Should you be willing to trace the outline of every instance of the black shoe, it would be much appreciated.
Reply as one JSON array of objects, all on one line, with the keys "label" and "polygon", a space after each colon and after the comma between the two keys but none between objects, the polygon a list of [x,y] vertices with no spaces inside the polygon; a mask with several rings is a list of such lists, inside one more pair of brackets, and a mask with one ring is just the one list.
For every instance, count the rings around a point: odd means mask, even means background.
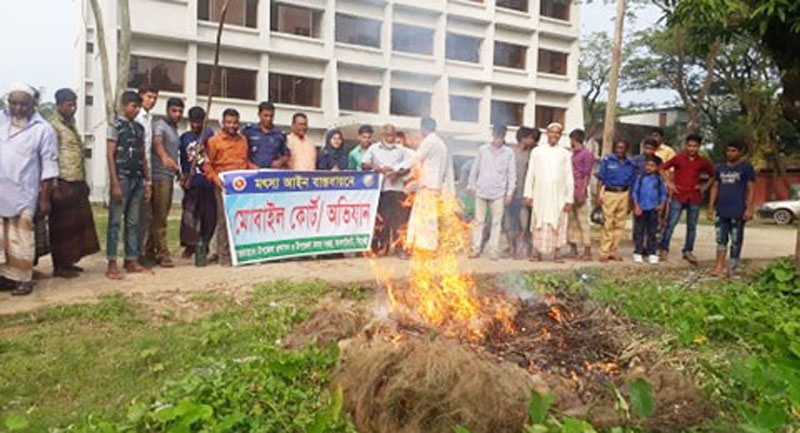
[{"label": "black shoe", "polygon": [[79,277],[80,273],[68,267],[62,268],[56,268],[53,272],[53,277],[55,277],[67,279],[71,279]]},{"label": "black shoe", "polygon": [[25,296],[31,294],[33,290],[33,282],[19,282],[16,287],[11,293],[12,296]]},{"label": "black shoe", "polygon": [[0,291],[10,291],[15,289],[17,285],[15,281],[8,279],[2,276],[0,276]]}]

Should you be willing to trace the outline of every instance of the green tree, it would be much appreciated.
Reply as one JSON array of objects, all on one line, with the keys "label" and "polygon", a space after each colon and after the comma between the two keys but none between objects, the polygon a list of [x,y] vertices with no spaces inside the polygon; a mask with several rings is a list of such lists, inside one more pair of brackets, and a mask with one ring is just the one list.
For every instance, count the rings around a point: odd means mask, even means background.
[{"label": "green tree", "polygon": [[748,36],[770,55],[779,72],[781,85],[780,100],[782,116],[800,130],[800,2],[793,0],[679,0],[675,9],[675,13],[669,16],[670,25],[687,29],[693,49],[697,52],[706,50],[720,39],[727,42],[743,36]]},{"label": "green tree", "polygon": [[[611,69],[612,43],[607,32],[598,31],[591,34],[581,39],[581,49],[579,65],[579,78],[581,89],[584,109],[585,129],[589,137],[594,136],[598,131],[599,126],[603,121],[607,103],[606,99],[608,88],[608,80]],[[623,49],[623,64],[631,54],[629,44],[624,44]],[[623,74],[620,78],[624,86],[628,78]],[[620,109],[618,105],[615,112],[620,115]]]},{"label": "green tree", "polygon": [[582,94],[585,117],[585,128],[588,136],[594,136],[605,112],[605,102],[604,97],[607,90],[608,76],[611,66],[611,41],[606,32],[594,32],[580,41],[581,46],[579,68],[579,78],[583,94]]},{"label": "green tree", "polygon": [[687,113],[688,120],[687,131],[697,131],[701,128],[702,117],[708,108],[709,98],[714,82],[714,72],[720,47],[716,42],[705,54],[698,54],[689,50],[687,44],[688,33],[680,27],[660,26],[636,33],[631,44],[632,55],[623,72],[628,78],[626,89],[631,90],[660,89],[670,89],[677,93]]},{"label": "green tree", "polygon": [[[792,124],[795,130],[800,130],[800,2],[793,0],[679,0],[675,12],[670,18],[670,25],[686,27],[692,36],[691,41],[696,50],[700,51],[706,49],[717,40],[728,41],[744,35],[748,36],[770,55],[779,72],[781,87],[779,95],[780,101],[780,113],[784,119]],[[796,240],[795,263],[800,268],[800,225],[798,225]],[[782,158],[775,156],[779,173],[783,172],[781,165]],[[771,89],[756,89],[756,93],[764,94]],[[767,132],[774,135],[774,129]]]}]

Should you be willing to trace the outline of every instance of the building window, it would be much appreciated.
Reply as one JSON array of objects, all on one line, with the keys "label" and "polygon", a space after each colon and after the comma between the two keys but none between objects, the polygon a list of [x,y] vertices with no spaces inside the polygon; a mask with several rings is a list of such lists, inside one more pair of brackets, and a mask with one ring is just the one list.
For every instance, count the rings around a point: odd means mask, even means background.
[{"label": "building window", "polygon": [[92,42],[87,42],[86,45],[86,52],[90,54],[93,53],[94,53],[94,43]]},{"label": "building window", "polygon": [[660,112],[662,113],[659,113],[659,120],[658,122],[660,127],[667,127],[668,113],[664,112]]},{"label": "building window", "polygon": [[508,126],[519,126],[523,124],[524,112],[524,104],[520,103],[493,100],[491,103],[491,123],[494,125],[500,124]]},{"label": "building window", "polygon": [[431,93],[401,89],[391,89],[390,111],[392,115],[412,116],[423,117],[430,115]]},{"label": "building window", "polygon": [[570,0],[541,0],[540,5],[540,15],[569,22],[570,16]]},{"label": "building window", "polygon": [[337,42],[380,48],[381,44],[381,21],[355,16],[337,13],[336,18],[335,38]]},{"label": "building window", "polygon": [[376,113],[379,111],[379,94],[380,86],[373,86],[348,82],[339,82],[339,108],[343,110]]},{"label": "building window", "polygon": [[[253,28],[257,28],[257,20],[258,0],[229,0],[228,10],[226,17],[226,24],[242,26]],[[226,0],[198,0],[198,19],[206,21],[219,22],[221,17],[221,10]]]},{"label": "building window", "polygon": [[130,65],[128,87],[136,89],[143,85],[150,85],[161,91],[167,91],[180,93],[184,92],[185,69],[185,63],[180,61],[161,59],[132,55],[130,61]]},{"label": "building window", "polygon": [[427,28],[402,24],[394,24],[393,29],[393,50],[397,51],[428,55],[433,55],[433,44],[434,30]]},{"label": "building window", "polygon": [[505,42],[495,41],[494,58],[494,65],[499,66],[517,69],[525,69],[526,57],[526,48],[523,46]]},{"label": "building window", "polygon": [[549,124],[554,123],[558,123],[564,126],[566,109],[562,108],[547,106],[536,106],[535,111],[535,127],[542,129],[546,129]]},{"label": "building window", "polygon": [[283,74],[270,73],[269,80],[269,99],[274,102],[301,106],[316,107],[321,107],[321,79],[310,78]]},{"label": "building window", "polygon": [[482,43],[481,39],[454,33],[450,33],[448,32],[446,36],[446,58],[448,59],[473,63],[480,63],[480,52]]},{"label": "building window", "polygon": [[92,106],[94,103],[94,97],[91,95],[86,95],[85,98],[85,105],[88,106]]},{"label": "building window", "polygon": [[271,10],[271,30],[274,32],[286,33],[320,39],[320,32],[322,12],[306,8],[279,3],[272,3]]},{"label": "building window", "polygon": [[497,0],[496,5],[499,7],[511,9],[520,11],[524,12],[528,12],[529,8],[529,0]]},{"label": "building window", "polygon": [[[256,100],[256,84],[258,72],[257,71],[226,67],[219,67],[217,72],[213,89],[213,96],[249,100]],[[208,90],[213,66],[199,63],[197,77],[197,91],[199,95],[208,95]]]},{"label": "building window", "polygon": [[450,107],[450,117],[452,121],[475,122],[479,122],[480,98],[452,95],[449,97]]},{"label": "building window", "polygon": [[567,62],[568,54],[561,52],[544,49],[539,49],[538,56],[538,71],[552,74],[565,75],[567,74]]}]

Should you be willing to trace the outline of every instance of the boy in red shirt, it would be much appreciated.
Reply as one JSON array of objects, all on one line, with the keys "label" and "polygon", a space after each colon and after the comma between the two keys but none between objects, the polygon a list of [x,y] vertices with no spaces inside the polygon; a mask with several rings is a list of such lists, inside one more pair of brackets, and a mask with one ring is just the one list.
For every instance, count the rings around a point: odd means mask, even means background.
[{"label": "boy in red shirt", "polygon": [[[696,134],[691,134],[686,138],[684,151],[663,164],[662,169],[666,176],[668,188],[671,194],[671,199],[667,224],[662,237],[660,248],[662,262],[667,259],[671,238],[674,230],[680,219],[683,210],[687,210],[687,227],[685,243],[682,251],[683,259],[696,266],[698,262],[693,252],[700,206],[704,194],[713,182],[714,168],[711,162],[698,154],[703,138]],[[701,174],[706,174],[709,179],[701,185]],[[671,173],[670,168],[674,169]]]}]

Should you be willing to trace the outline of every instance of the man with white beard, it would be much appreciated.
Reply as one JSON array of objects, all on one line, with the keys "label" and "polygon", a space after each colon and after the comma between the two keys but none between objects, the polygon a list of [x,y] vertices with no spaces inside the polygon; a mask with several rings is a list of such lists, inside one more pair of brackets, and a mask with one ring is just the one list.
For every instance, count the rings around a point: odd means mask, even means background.
[{"label": "man with white beard", "polygon": [[51,125],[36,112],[35,90],[23,83],[13,83],[9,89],[7,110],[0,111],[0,191],[4,192],[0,198],[0,288],[12,290],[12,295],[29,295],[33,288],[32,282],[35,250],[34,214],[46,216],[50,211],[50,193],[53,181],[59,175],[57,135]]},{"label": "man with white beard", "polygon": [[564,128],[559,123],[553,123],[547,126],[547,143],[536,147],[531,152],[524,188],[524,197],[532,209],[531,228],[536,259],[541,260],[543,254],[547,255],[552,254],[555,262],[561,262],[560,249],[567,244],[568,218],[573,202],[574,185],[571,152],[558,144]]}]

